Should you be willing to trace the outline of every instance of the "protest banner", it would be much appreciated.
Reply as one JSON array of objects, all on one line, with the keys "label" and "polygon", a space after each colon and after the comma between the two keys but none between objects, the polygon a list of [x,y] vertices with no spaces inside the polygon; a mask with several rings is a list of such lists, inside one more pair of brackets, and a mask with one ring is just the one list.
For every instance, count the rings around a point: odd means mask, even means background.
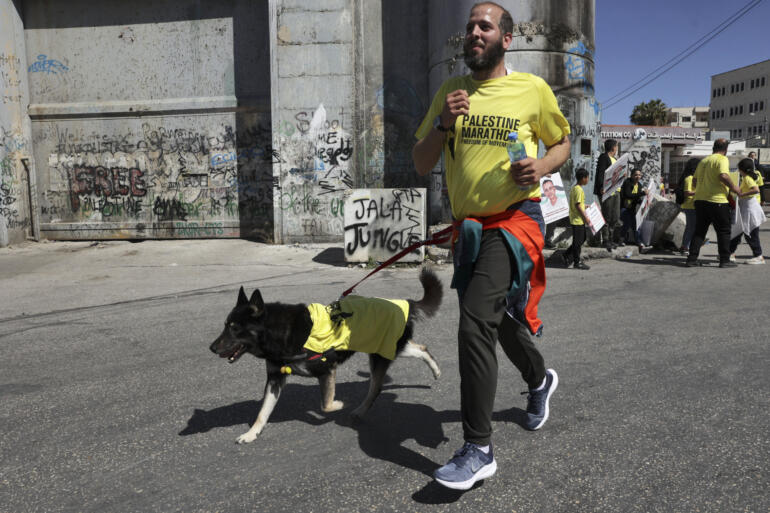
[{"label": "protest banner", "polygon": [[606,224],[599,205],[596,201],[590,205],[586,207],[586,213],[591,223],[590,228],[594,236],[605,224]]},{"label": "protest banner", "polygon": [[658,188],[656,181],[652,178],[651,178],[647,187],[647,192],[645,197],[639,207],[636,213],[636,224],[638,228],[641,228],[643,222],[647,216],[652,205],[653,197]]},{"label": "protest banner", "polygon": [[557,172],[545,176],[540,179],[540,184],[542,195],[540,204],[545,223],[548,224],[569,216],[569,207],[568,202],[560,174]]},{"label": "protest banner", "polygon": [[605,170],[603,186],[603,194],[601,198],[602,203],[604,201],[621,187],[622,184],[628,174],[628,166],[629,154],[627,153],[622,156],[613,164]]}]

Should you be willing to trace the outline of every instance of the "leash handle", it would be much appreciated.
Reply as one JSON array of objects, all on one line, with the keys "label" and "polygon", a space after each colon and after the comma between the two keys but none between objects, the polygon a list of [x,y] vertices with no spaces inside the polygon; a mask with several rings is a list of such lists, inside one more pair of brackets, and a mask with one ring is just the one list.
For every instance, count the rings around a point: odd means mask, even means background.
[{"label": "leash handle", "polygon": [[407,254],[424,245],[431,245],[444,243],[450,240],[454,226],[452,225],[438,232],[434,233],[433,237],[414,243],[389,259],[383,262],[363,278],[341,294],[340,299],[341,299],[352,293],[357,286],[371,276],[400,259]]}]

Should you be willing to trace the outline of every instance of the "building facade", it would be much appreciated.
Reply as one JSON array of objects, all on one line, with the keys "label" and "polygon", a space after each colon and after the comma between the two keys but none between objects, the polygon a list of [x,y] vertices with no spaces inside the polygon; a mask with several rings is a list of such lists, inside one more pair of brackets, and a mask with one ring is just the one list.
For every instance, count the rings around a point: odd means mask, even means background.
[{"label": "building facade", "polygon": [[[618,141],[620,149],[619,155],[631,151],[630,162],[634,166],[644,170],[646,162],[657,159],[658,175],[664,184],[675,184],[683,169],[684,163],[688,158],[682,149],[704,142],[704,130],[700,128],[689,128],[670,126],[647,126],[602,124],[601,129],[602,144],[606,139],[614,139]],[[652,150],[643,150],[635,152],[631,148],[639,145],[640,141],[646,141]]]},{"label": "building facade", "polygon": [[695,106],[693,107],[674,107],[667,109],[668,114],[667,121],[669,125],[675,127],[708,129],[709,123],[709,106]]},{"label": "building facade", "polygon": [[770,60],[760,62],[711,76],[711,96],[709,120],[710,131],[728,132],[731,139],[745,140],[748,147],[766,147],[770,145],[769,129],[770,101]]}]

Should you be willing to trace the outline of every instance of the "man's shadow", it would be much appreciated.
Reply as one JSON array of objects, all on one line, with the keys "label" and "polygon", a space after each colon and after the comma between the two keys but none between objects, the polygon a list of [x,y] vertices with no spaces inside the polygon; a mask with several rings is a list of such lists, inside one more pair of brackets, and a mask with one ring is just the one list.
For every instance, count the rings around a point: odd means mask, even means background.
[{"label": "man's shadow", "polygon": [[[333,422],[340,426],[355,430],[358,436],[359,447],[367,456],[389,462],[421,473],[431,479],[427,485],[413,495],[415,501],[428,504],[440,504],[453,502],[459,499],[464,492],[447,489],[432,480],[432,472],[442,464],[404,446],[405,441],[412,439],[421,447],[436,449],[441,444],[449,441],[443,430],[444,423],[461,422],[459,410],[436,411],[428,405],[398,402],[395,390],[409,388],[431,388],[425,385],[386,385],[370,410],[360,421],[353,422],[349,414],[364,398],[368,389],[368,381],[338,383],[336,397],[346,403],[345,409],[325,415],[319,411],[319,394],[318,385],[287,383],[269,420],[269,425],[290,421],[301,421],[313,427]],[[195,409],[185,428],[177,434],[184,436],[207,432],[213,429],[241,425],[249,427],[256,418],[261,402],[252,400],[240,402],[210,410]],[[525,415],[523,410],[514,408],[493,414],[493,420],[516,423],[523,426]]]}]

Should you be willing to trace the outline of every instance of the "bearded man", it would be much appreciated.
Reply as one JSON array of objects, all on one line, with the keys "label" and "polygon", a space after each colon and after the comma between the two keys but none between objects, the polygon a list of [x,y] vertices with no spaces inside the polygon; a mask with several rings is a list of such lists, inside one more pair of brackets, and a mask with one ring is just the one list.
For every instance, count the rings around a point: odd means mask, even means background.
[{"label": "bearded man", "polygon": [[[460,298],[460,319],[458,333],[461,411],[465,443],[446,464],[433,474],[438,483],[453,489],[470,489],[475,482],[493,475],[497,467],[491,442],[491,420],[497,384],[496,342],[498,341],[529,387],[526,428],[532,430],[541,428],[549,416],[549,400],[559,381],[555,371],[547,368],[531,337],[542,333],[542,323],[537,316],[537,307],[546,285],[543,253],[545,226],[540,207],[539,178],[559,168],[570,157],[569,127],[549,86],[539,76],[506,70],[504,56],[512,40],[513,20],[509,12],[491,1],[473,5],[465,30],[464,53],[470,75],[450,78],[440,87],[418,131],[413,157],[418,175],[428,174],[444,152],[449,199],[454,217],[460,222],[455,245],[455,272],[452,283]],[[510,163],[505,142],[512,131],[525,146],[528,158]],[[539,139],[547,149],[542,158],[537,159]]]}]

